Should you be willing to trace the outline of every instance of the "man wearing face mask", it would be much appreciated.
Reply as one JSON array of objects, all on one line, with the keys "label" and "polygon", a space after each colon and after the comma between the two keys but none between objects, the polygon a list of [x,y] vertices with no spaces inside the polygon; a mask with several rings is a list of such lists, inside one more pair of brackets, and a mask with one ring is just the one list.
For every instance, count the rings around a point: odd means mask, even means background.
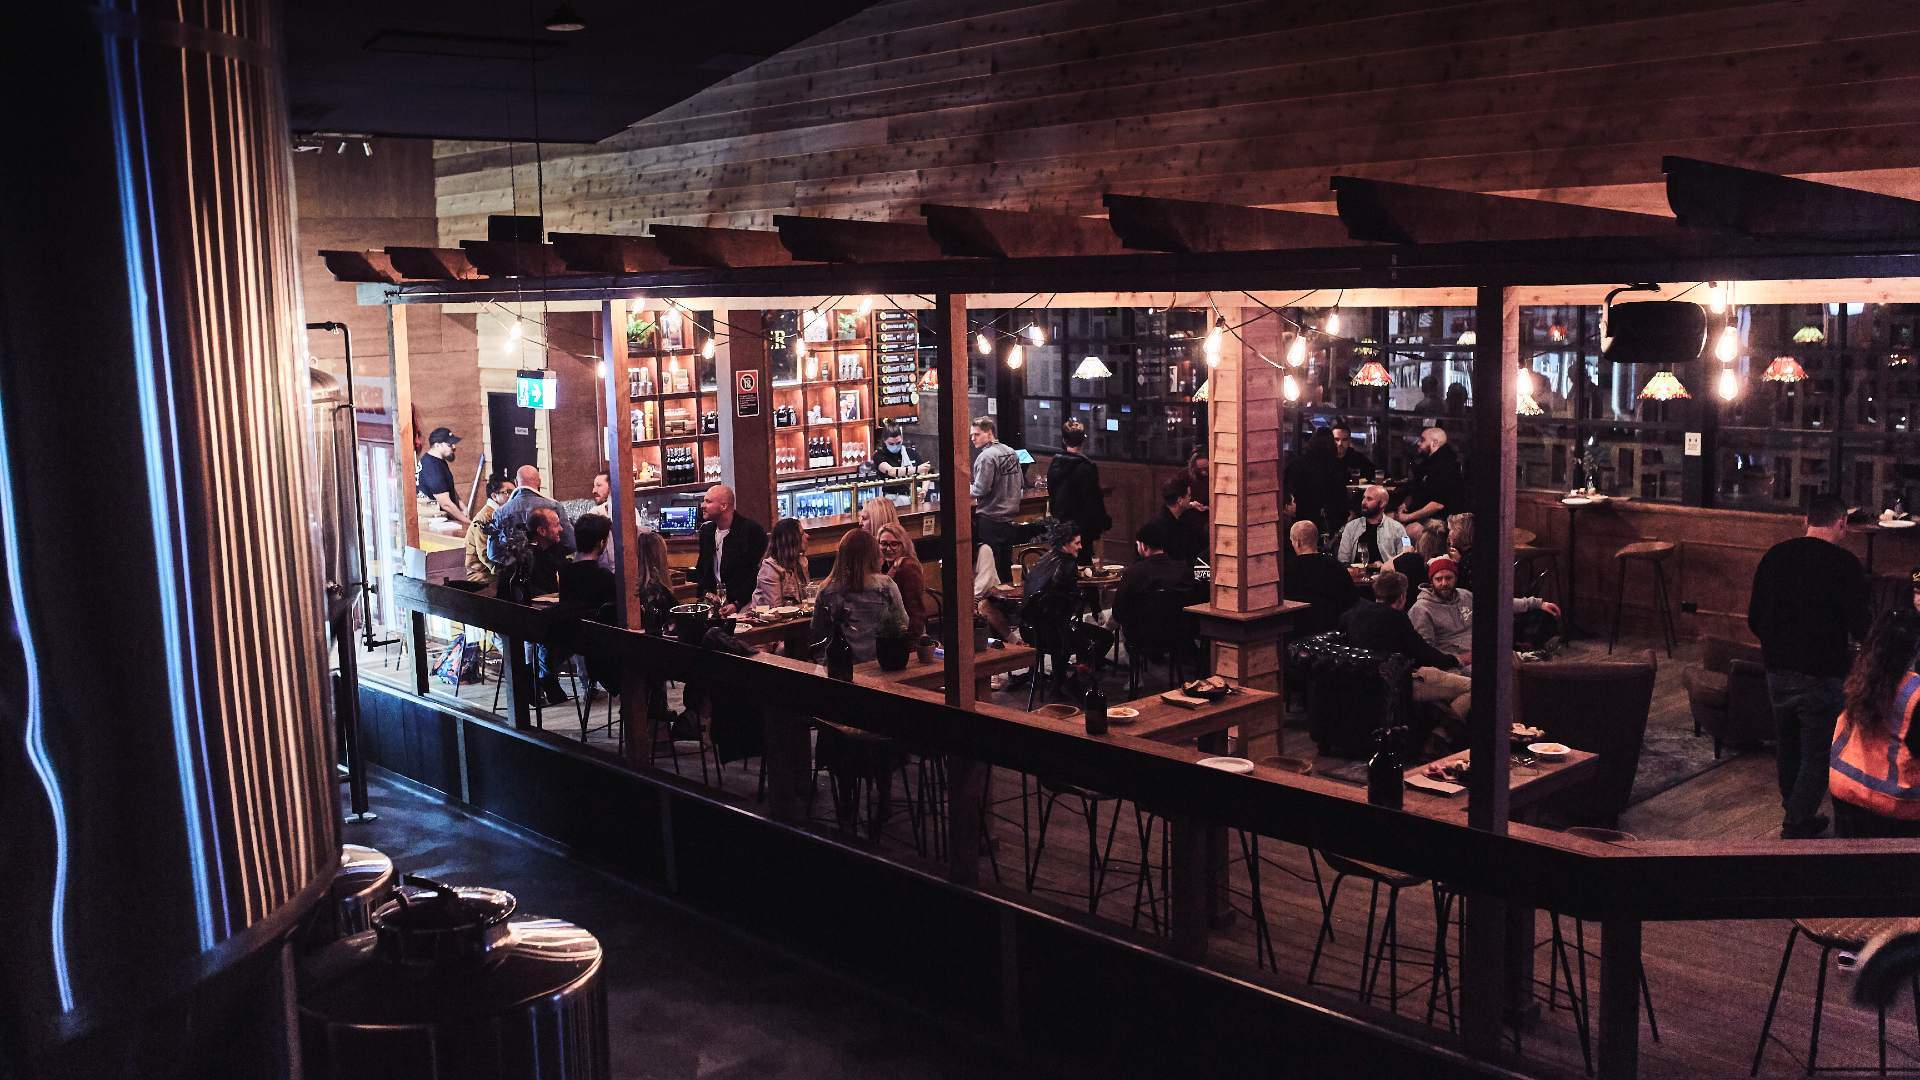
[{"label": "man wearing face mask", "polygon": [[[890,426],[885,429],[881,447],[874,453],[873,460],[876,470],[883,476],[905,479],[924,469],[924,462],[917,457],[905,441],[902,429],[896,426]],[[910,494],[909,484],[894,485],[888,484],[885,489],[887,494]]]},{"label": "man wearing face mask", "polygon": [[[1419,590],[1418,598],[1409,610],[1409,619],[1420,636],[1439,651],[1456,656],[1460,661],[1462,673],[1470,673],[1472,661],[1472,628],[1473,596],[1468,590],[1457,587],[1458,565],[1451,557],[1441,556],[1430,560],[1427,566],[1428,584]],[[1558,620],[1560,613],[1558,607],[1537,597],[1517,597],[1512,600],[1512,612],[1516,615],[1537,609]]]}]

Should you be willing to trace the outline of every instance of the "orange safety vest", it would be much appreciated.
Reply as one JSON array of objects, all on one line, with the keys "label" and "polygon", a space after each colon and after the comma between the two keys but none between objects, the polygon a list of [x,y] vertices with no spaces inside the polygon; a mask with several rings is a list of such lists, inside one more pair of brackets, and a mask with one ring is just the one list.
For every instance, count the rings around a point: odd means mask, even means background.
[{"label": "orange safety vest", "polygon": [[1838,718],[1830,752],[1830,791],[1832,796],[1883,817],[1905,820],[1920,820],[1920,762],[1907,750],[1906,738],[1920,704],[1920,673],[1909,671],[1895,695],[1893,713],[1898,723],[1890,727],[1883,723],[1852,724],[1845,712]]}]

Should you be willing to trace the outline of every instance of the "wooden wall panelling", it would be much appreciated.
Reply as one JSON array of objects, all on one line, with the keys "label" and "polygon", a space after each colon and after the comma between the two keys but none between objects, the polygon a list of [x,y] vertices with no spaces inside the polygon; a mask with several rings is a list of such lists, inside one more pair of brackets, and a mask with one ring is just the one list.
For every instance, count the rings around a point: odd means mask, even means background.
[{"label": "wooden wall panelling", "polygon": [[550,311],[544,315],[544,339],[549,346],[546,357],[548,368],[554,372],[557,385],[557,406],[548,413],[548,442],[552,476],[545,479],[551,496],[558,499],[590,497],[592,478],[605,464],[602,425],[604,402],[598,370],[602,339],[598,312]]}]

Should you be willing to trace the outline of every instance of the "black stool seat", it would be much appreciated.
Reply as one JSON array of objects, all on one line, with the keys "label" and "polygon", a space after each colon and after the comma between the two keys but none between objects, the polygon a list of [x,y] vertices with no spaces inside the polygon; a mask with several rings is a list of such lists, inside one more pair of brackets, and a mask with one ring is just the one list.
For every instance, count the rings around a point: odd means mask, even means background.
[{"label": "black stool seat", "polygon": [[1359,878],[1393,888],[1406,888],[1422,884],[1426,881],[1424,877],[1361,861],[1347,858],[1324,851],[1320,853],[1330,869],[1340,874]]},{"label": "black stool seat", "polygon": [[1656,561],[1664,561],[1677,551],[1677,545],[1671,542],[1661,541],[1641,541],[1623,546],[1615,554],[1615,558],[1621,560],[1636,559]]},{"label": "black stool seat", "polygon": [[[1758,1075],[1797,938],[1803,935],[1819,948],[1811,1030],[1804,1070],[1807,1075],[1824,1070],[1817,1064],[1820,1035],[1830,955],[1836,950],[1850,952],[1863,948],[1868,941],[1884,932],[1911,932],[1920,929],[1920,918],[1832,918],[1828,919],[1796,919],[1789,931],[1780,966],[1759,1037],[1751,1069],[1751,1075]],[[1877,1027],[1878,1071],[1883,1074],[1887,1071],[1886,1038],[1886,1008],[1877,1008]],[[1920,979],[1909,978],[1909,988],[1914,994],[1916,1009],[1920,1011]]]}]

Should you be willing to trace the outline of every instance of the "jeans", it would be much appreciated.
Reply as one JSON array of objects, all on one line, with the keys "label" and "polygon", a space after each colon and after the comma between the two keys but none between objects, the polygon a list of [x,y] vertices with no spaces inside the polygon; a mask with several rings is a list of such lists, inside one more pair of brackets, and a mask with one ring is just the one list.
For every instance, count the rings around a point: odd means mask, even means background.
[{"label": "jeans", "polygon": [[1844,706],[1843,681],[1840,677],[1820,677],[1792,671],[1767,671],[1766,678],[1777,740],[1777,771],[1784,812],[1783,828],[1791,831],[1806,828],[1816,816],[1827,787],[1830,748],[1836,720]]}]

